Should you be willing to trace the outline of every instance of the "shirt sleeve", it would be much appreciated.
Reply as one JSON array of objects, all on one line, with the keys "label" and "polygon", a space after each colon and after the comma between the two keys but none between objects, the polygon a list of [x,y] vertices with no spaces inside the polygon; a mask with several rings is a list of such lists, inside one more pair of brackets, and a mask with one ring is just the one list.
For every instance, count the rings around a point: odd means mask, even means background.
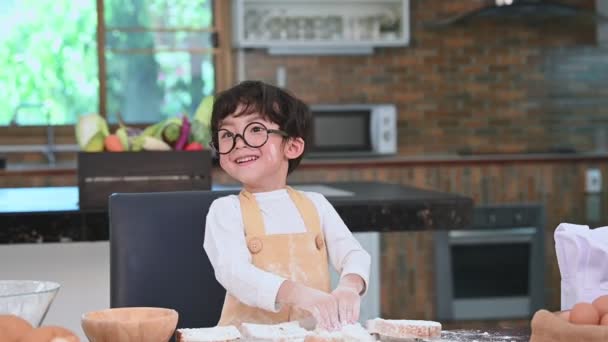
[{"label": "shirt sleeve", "polygon": [[243,224],[239,206],[236,200],[230,196],[215,200],[210,207],[206,220],[204,243],[204,249],[214,269],[217,281],[231,294],[244,304],[273,312],[278,312],[279,308],[275,301],[280,287],[285,279],[277,275],[258,268],[252,264],[251,257],[246,243]]},{"label": "shirt sleeve", "polygon": [[366,293],[368,288],[371,263],[371,257],[369,253],[363,249],[361,245],[353,235],[334,208],[324,196],[313,192],[311,196],[313,200],[317,205],[319,212],[321,224],[325,236],[330,262],[340,275],[340,279],[348,274],[357,274],[364,280],[364,288],[362,295]]}]

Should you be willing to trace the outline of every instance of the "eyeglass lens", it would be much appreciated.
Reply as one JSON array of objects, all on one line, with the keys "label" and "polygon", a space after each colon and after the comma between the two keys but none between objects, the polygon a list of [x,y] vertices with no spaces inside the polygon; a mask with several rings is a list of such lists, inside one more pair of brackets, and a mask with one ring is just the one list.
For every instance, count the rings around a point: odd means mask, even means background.
[{"label": "eyeglass lens", "polygon": [[252,122],[245,127],[242,134],[236,134],[226,129],[220,129],[218,132],[218,152],[222,154],[228,153],[233,149],[236,144],[236,140],[239,136],[243,139],[244,143],[250,147],[256,148],[265,144],[268,139],[268,130],[263,124],[256,122]]}]

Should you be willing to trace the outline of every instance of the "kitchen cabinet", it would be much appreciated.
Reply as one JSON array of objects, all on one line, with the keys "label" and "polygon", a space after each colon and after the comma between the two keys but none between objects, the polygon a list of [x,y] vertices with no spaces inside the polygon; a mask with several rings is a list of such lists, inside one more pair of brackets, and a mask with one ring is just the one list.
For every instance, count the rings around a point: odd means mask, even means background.
[{"label": "kitchen cabinet", "polygon": [[265,48],[272,54],[351,54],[372,53],[375,47],[390,47],[407,46],[410,39],[409,16],[409,0],[234,0],[233,5],[233,36],[235,48]]}]

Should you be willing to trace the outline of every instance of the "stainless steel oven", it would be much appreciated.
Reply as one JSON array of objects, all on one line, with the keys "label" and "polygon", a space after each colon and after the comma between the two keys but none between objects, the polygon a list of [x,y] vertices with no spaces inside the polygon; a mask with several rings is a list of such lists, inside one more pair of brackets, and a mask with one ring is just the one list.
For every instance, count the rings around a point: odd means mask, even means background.
[{"label": "stainless steel oven", "polygon": [[544,275],[544,225],[542,205],[504,205],[502,206],[487,206],[475,208],[473,225],[470,229],[451,231],[439,231],[435,233],[435,253],[437,301],[436,305],[438,319],[447,320],[491,319],[530,317],[534,312],[543,307]]}]

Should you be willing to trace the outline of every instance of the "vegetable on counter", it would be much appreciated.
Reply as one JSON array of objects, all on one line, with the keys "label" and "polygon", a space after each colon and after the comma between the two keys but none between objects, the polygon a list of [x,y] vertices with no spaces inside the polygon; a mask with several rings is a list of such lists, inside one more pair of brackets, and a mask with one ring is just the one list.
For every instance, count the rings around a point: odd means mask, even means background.
[{"label": "vegetable on counter", "polygon": [[81,149],[87,152],[99,152],[104,150],[104,140],[109,134],[108,126],[104,118],[97,114],[89,114],[80,116],[76,125],[75,130],[76,140]]},{"label": "vegetable on counter", "polygon": [[211,140],[210,127],[209,123],[212,113],[214,96],[207,96],[200,103],[192,119],[187,115],[171,117],[150,125],[142,129],[128,126],[118,112],[118,129],[111,135],[106,120],[98,114],[88,114],[80,117],[75,127],[76,139],[82,151],[93,152],[109,151],[113,152],[132,151],[169,151],[173,150],[184,151],[197,151],[204,150]]},{"label": "vegetable on counter", "polygon": [[204,149],[203,145],[198,142],[192,142],[186,146],[184,150],[187,151],[197,151],[204,150]]},{"label": "vegetable on counter", "polygon": [[161,140],[153,137],[148,136],[144,136],[143,138],[143,142],[142,146],[143,150],[150,151],[170,151],[172,147],[168,145],[168,144]]},{"label": "vegetable on counter", "polygon": [[190,129],[191,125],[187,116],[183,116],[181,129],[180,136],[177,141],[174,147],[176,151],[177,150],[183,150],[188,142],[190,134]]},{"label": "vegetable on counter", "polygon": [[116,134],[110,134],[105,138],[104,142],[104,146],[107,151],[114,152],[121,152],[125,150],[122,145],[121,140]]}]

